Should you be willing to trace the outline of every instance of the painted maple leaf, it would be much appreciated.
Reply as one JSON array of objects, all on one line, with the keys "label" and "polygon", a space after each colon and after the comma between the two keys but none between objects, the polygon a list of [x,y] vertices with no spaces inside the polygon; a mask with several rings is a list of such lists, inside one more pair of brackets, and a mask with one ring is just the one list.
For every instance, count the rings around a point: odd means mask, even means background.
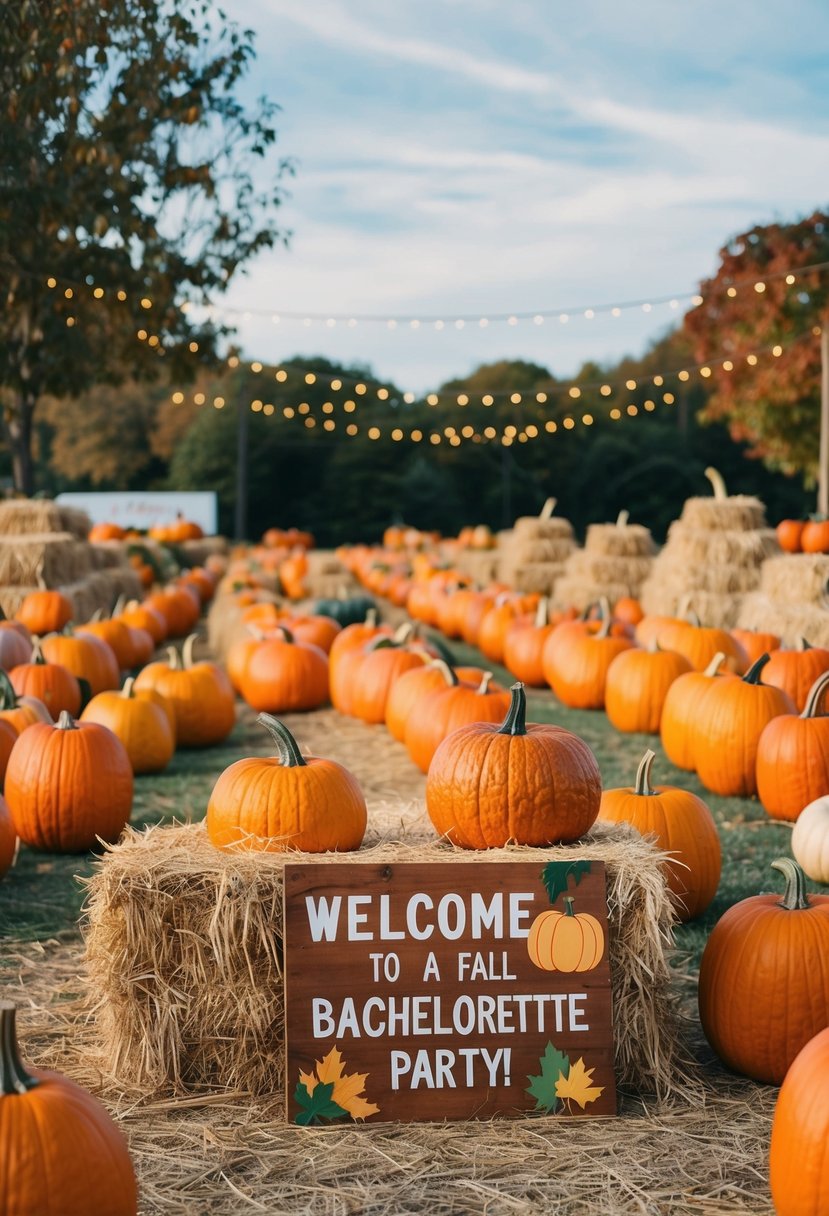
[{"label": "painted maple leaf", "polygon": [[555,1085],[556,1096],[564,1101],[574,1101],[584,1110],[587,1104],[596,1100],[604,1091],[604,1087],[592,1085],[594,1068],[586,1069],[581,1056],[575,1063],[570,1065],[567,1077],[561,1071]]},{"label": "painted maple leaf", "polygon": [[316,1061],[316,1073],[305,1074],[300,1070],[300,1080],[311,1095],[316,1084],[333,1085],[331,1100],[356,1119],[362,1119],[379,1112],[380,1107],[365,1100],[363,1093],[368,1074],[344,1074],[344,1062],[341,1054],[335,1045],[322,1061]]},{"label": "painted maple leaf", "polygon": [[535,1109],[547,1113],[555,1113],[559,1105],[556,1076],[561,1077],[570,1067],[569,1058],[554,1047],[549,1041],[539,1062],[541,1072],[537,1075],[528,1075],[529,1086],[525,1091],[535,1099]]}]

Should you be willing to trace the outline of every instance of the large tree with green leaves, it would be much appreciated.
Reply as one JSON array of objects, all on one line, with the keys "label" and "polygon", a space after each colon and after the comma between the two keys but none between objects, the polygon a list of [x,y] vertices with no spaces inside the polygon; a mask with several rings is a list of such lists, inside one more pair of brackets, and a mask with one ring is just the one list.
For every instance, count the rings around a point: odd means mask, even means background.
[{"label": "large tree with green leaves", "polygon": [[247,108],[238,98],[239,87],[253,54],[252,34],[233,25],[209,0],[18,0],[0,12],[0,391],[5,435],[12,450],[15,487],[29,494],[33,488],[31,445],[33,416],[41,397],[75,395],[95,383],[152,378],[163,371],[181,381],[214,356],[221,331],[197,308],[218,296],[253,255],[283,238],[274,221],[288,164],[274,156],[276,105],[264,99]]},{"label": "large tree with green leaves", "polygon": [[710,391],[702,418],[725,421],[733,438],[749,444],[749,454],[761,459],[770,468],[801,474],[811,483],[817,475],[821,371],[820,328],[829,323],[829,214],[817,212],[795,223],[759,225],[733,238],[720,252],[720,263],[715,275],[700,285],[702,304],[688,313],[684,325],[698,363],[711,363]]}]

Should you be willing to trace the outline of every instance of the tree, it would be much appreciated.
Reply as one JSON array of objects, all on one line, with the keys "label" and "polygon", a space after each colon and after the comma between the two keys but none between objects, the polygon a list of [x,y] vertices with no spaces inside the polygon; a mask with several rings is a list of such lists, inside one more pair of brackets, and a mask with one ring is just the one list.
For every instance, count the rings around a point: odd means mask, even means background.
[{"label": "tree", "polygon": [[829,323],[829,214],[818,212],[795,223],[758,226],[736,237],[721,250],[718,273],[699,287],[703,303],[688,313],[684,323],[697,363],[711,363],[711,390],[702,419],[726,421],[732,438],[748,444],[748,455],[762,460],[769,468],[800,474],[811,484],[817,474],[820,401],[820,326]]},{"label": "tree", "polygon": [[29,494],[33,489],[32,422],[40,398],[76,395],[92,384],[154,378],[163,371],[181,381],[213,358],[222,330],[197,309],[225,290],[238,270],[257,252],[283,238],[274,222],[288,163],[265,164],[275,142],[275,104],[263,99],[247,111],[234,94],[253,54],[252,33],[240,30],[204,0],[21,0],[3,7],[0,23],[0,322],[0,391],[6,437],[12,450],[15,487]]}]

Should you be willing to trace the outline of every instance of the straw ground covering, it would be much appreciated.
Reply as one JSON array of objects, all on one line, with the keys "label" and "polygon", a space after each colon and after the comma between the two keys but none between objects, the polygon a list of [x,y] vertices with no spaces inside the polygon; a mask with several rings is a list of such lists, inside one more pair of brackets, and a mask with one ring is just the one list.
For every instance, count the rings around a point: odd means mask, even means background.
[{"label": "straw ground covering", "polygon": [[[26,1058],[69,1074],[103,1097],[124,1127],[140,1177],[142,1215],[260,1212],[337,1216],[348,1213],[524,1214],[729,1216],[746,1213],[771,1215],[766,1160],[775,1089],[738,1080],[721,1068],[703,1042],[695,1019],[696,972],[701,949],[713,923],[733,902],[777,885],[769,861],[789,851],[789,828],[769,821],[756,802],[706,796],[694,778],[670,767],[657,744],[656,781],[684,785],[707,797],[718,824],[724,848],[724,873],[714,906],[698,924],[678,928],[673,991],[687,1016],[689,1046],[698,1063],[698,1099],[660,1105],[655,1099],[624,1098],[620,1120],[567,1122],[544,1118],[467,1124],[298,1129],[282,1124],[282,1101],[230,1094],[141,1101],[117,1088],[93,1066],[97,1030],[86,1011],[87,981],[76,922],[83,895],[74,875],[90,876],[94,862],[88,857],[60,857],[23,850],[14,870],[0,884],[0,992],[17,1002]],[[356,772],[374,814],[397,815],[404,828],[423,793],[423,779],[383,729],[367,727],[328,711],[287,719],[301,741],[317,753],[335,756]],[[219,749],[180,753],[165,774],[137,780],[133,825],[200,820],[217,773],[242,754],[267,753],[269,744],[250,714],[243,714],[231,739]],[[651,739],[612,732],[603,714],[562,709],[548,693],[532,695],[529,715],[536,720],[554,720],[578,732],[597,753],[606,787],[631,784],[638,759]],[[458,646],[458,658],[471,662],[475,653]]]}]

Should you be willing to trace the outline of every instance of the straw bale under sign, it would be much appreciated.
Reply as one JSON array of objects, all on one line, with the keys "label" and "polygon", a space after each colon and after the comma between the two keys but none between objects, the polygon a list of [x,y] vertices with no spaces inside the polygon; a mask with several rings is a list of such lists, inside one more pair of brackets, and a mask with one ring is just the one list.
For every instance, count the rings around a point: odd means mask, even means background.
[{"label": "straw bale under sign", "polygon": [[90,518],[85,512],[75,508],[60,505],[48,499],[13,499],[0,502],[0,535],[22,535],[67,532],[77,539],[86,539],[91,526]]},{"label": "straw bale under sign", "polygon": [[597,824],[579,845],[545,849],[513,848],[468,852],[422,835],[423,812],[399,841],[381,840],[355,853],[304,854],[218,851],[210,844],[203,824],[128,831],[120,844],[109,847],[89,881],[85,930],[88,983],[99,1047],[97,1065],[122,1088],[145,1096],[183,1094],[193,1090],[240,1091],[254,1095],[280,1092],[284,1082],[284,1017],[281,942],[283,869],[286,861],[401,863],[450,861],[464,863],[585,858],[603,861],[607,867],[611,970],[615,1025],[617,1082],[626,1088],[670,1098],[688,1081],[666,956],[672,914],[661,863],[663,856],[628,826]]}]

